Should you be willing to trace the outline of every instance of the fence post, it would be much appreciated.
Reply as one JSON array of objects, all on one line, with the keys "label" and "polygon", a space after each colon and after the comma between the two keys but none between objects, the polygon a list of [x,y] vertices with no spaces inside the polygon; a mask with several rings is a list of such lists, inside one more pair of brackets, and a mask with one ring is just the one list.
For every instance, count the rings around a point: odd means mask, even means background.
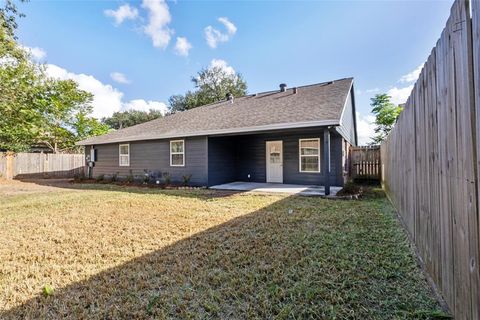
[{"label": "fence post", "polygon": [[7,152],[6,155],[6,179],[13,179],[14,177],[14,161],[13,163],[14,158],[14,154],[10,152]]}]

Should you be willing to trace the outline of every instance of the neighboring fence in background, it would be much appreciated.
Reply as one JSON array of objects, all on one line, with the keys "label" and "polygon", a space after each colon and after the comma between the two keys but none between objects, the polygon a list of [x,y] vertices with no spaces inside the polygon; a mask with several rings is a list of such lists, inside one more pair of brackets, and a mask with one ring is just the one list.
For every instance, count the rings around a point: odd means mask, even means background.
[{"label": "neighboring fence in background", "polygon": [[450,16],[440,38],[428,59],[397,123],[385,142],[381,145],[383,180],[384,188],[402,219],[416,246],[427,271],[447,302],[456,319],[480,319],[479,231],[478,188],[480,126],[480,4],[478,0],[472,2],[473,18],[470,17],[469,2],[464,0],[456,0],[452,7]]},{"label": "neighboring fence in background", "polygon": [[380,146],[376,146],[372,147],[350,147],[350,158],[351,156],[350,165],[350,177],[355,180],[380,180],[381,176],[381,171]]},{"label": "neighboring fence in background", "polygon": [[7,179],[22,178],[65,178],[72,177],[76,174],[80,174],[84,172],[85,164],[85,159],[83,154],[61,154],[27,153],[0,153],[0,176]]}]

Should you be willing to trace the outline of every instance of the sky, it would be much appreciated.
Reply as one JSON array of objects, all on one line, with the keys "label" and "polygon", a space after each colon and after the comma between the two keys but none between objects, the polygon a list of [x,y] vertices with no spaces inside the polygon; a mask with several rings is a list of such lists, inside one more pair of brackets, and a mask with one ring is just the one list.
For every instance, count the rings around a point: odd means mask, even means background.
[{"label": "sky", "polygon": [[30,51],[33,59],[45,64],[49,75],[56,78],[77,80],[81,89],[94,93],[94,116],[99,118],[111,115],[114,111],[159,109],[165,111],[170,95],[183,93],[194,88],[190,78],[204,67],[219,66],[231,72],[240,72],[247,82],[249,93],[276,90],[281,82],[291,87],[305,85],[349,77],[354,77],[359,143],[365,144],[373,132],[370,98],[379,93],[389,93],[395,103],[405,102],[421,69],[445,25],[453,1],[171,1],[154,0],[132,1],[33,1],[17,4],[26,17],[19,19],[18,39]]}]

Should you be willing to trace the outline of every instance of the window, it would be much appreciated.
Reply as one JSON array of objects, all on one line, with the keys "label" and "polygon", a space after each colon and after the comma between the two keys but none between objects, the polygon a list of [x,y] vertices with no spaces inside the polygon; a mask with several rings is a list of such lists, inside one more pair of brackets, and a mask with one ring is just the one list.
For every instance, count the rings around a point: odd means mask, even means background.
[{"label": "window", "polygon": [[129,154],[129,144],[120,144],[119,147],[119,166],[129,166],[130,155]]},{"label": "window", "polygon": [[320,172],[320,138],[314,138],[310,139],[299,139],[299,172]]},{"label": "window", "polygon": [[173,140],[175,141],[170,141],[170,165],[173,166],[184,166],[185,162],[185,157],[184,140]]}]

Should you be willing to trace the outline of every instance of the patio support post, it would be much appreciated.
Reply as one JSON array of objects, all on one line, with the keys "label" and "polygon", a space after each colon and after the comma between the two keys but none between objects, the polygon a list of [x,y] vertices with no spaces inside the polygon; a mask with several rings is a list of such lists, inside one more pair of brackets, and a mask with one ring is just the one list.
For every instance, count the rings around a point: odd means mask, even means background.
[{"label": "patio support post", "polygon": [[323,163],[324,181],[325,195],[330,195],[330,128],[326,128],[324,131],[323,148]]}]

